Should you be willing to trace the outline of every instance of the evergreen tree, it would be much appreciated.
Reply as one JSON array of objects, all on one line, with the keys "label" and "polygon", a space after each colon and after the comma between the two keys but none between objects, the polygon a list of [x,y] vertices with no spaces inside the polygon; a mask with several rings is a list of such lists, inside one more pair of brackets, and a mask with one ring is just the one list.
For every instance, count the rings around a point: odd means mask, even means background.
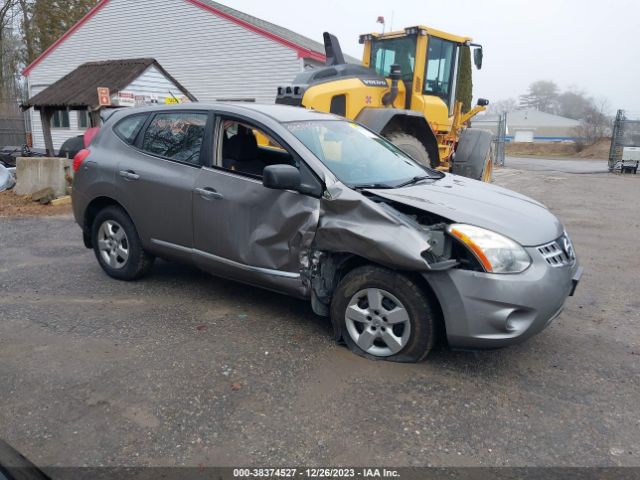
[{"label": "evergreen tree", "polygon": [[462,102],[462,110],[464,114],[471,109],[473,84],[472,83],[472,71],[470,47],[464,45],[460,50],[460,57],[458,78],[456,90],[456,100]]},{"label": "evergreen tree", "polygon": [[533,108],[543,112],[554,114],[557,112],[559,90],[557,84],[555,82],[547,80],[540,80],[530,84],[528,93],[520,96],[520,106],[524,108]]},{"label": "evergreen tree", "polygon": [[24,61],[27,65],[34,60],[88,12],[97,2],[97,0],[20,0],[20,4],[23,18],[22,23],[22,28],[24,48]]}]

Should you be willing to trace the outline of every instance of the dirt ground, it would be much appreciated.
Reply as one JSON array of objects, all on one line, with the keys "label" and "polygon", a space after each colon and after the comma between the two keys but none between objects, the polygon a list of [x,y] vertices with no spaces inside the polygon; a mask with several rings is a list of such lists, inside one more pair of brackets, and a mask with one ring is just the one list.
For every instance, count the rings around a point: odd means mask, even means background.
[{"label": "dirt ground", "polygon": [[603,159],[608,159],[611,143],[611,139],[605,139],[593,145],[588,147],[576,154],[576,158]]},{"label": "dirt ground", "polygon": [[607,160],[609,155],[610,139],[605,139],[595,144],[587,147],[581,151],[578,151],[576,144],[555,142],[547,143],[542,142],[528,143],[518,143],[510,142],[505,145],[505,151],[508,156],[526,156],[568,158],[593,159],[598,159]]},{"label": "dirt ground", "polygon": [[313,314],[308,303],[214,277],[185,266],[157,261],[148,277],[132,283],[109,279],[83,244],[80,231],[70,215],[0,218],[0,437],[42,466],[244,465],[273,466],[385,465],[390,466],[640,466],[640,302],[638,294],[640,219],[637,208],[640,176],[503,169],[495,171],[496,183],[541,200],[565,223],[585,272],[575,296],[570,298],[563,313],[543,332],[520,345],[494,351],[456,352],[441,347],[420,364],[396,364],[359,358],[332,340],[330,322]]},{"label": "dirt ground", "polygon": [[525,155],[538,156],[563,156],[567,157],[576,155],[576,146],[572,143],[565,143],[553,142],[549,143],[539,142],[532,143],[512,142],[505,143],[505,154],[511,156],[521,156]]},{"label": "dirt ground", "polygon": [[0,217],[23,216],[43,216],[71,214],[71,205],[52,205],[48,204],[42,205],[38,202],[34,202],[27,196],[19,196],[13,193],[13,190],[0,192]]}]

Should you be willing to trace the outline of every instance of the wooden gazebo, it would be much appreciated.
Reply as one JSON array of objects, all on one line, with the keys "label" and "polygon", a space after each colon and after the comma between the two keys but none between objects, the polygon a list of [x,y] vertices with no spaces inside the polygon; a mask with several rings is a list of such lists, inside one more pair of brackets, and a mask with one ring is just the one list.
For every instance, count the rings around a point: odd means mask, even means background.
[{"label": "wooden gazebo", "polygon": [[110,92],[108,102],[113,98],[115,102],[110,106],[120,106],[117,101],[118,93],[126,89],[148,69],[153,66],[172,84],[178,94],[187,98],[191,101],[197,100],[153,58],[102,61],[85,63],[28,100],[21,106],[25,110],[32,107],[40,112],[45,147],[48,155],[54,155],[53,142],[51,132],[51,120],[55,110],[85,110],[89,112],[91,127],[99,126],[100,122],[99,110],[104,107],[104,100],[100,101],[98,89],[106,89]]}]

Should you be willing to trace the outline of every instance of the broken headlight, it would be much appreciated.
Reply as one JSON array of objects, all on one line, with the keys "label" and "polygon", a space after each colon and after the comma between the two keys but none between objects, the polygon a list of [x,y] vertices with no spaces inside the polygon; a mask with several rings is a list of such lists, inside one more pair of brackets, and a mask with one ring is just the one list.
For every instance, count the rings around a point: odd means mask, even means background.
[{"label": "broken headlight", "polygon": [[447,227],[448,233],[458,240],[469,249],[478,260],[486,272],[497,273],[518,273],[524,271],[531,263],[531,259],[523,247],[514,241],[498,233],[475,226],[463,224],[452,224]]}]

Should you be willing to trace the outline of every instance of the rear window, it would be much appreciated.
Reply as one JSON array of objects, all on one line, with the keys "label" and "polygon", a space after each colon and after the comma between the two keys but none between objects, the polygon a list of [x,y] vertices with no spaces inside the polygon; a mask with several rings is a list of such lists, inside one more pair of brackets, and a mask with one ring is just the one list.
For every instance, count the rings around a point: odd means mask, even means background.
[{"label": "rear window", "polygon": [[203,112],[172,112],[156,114],[146,130],[142,142],[142,149],[147,152],[164,157],[169,159],[196,165],[200,163],[200,151],[202,146],[208,114]]},{"label": "rear window", "polygon": [[123,119],[116,124],[114,128],[115,134],[128,144],[133,144],[137,135],[144,123],[147,117],[147,114],[131,115]]}]

